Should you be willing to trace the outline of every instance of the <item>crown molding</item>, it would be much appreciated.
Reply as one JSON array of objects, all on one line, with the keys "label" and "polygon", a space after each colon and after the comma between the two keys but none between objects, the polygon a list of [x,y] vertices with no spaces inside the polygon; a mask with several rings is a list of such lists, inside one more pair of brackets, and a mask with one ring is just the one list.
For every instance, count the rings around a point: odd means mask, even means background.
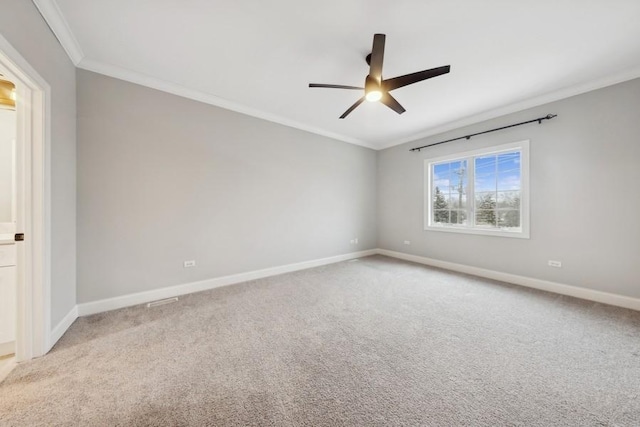
[{"label": "crown molding", "polygon": [[133,83],[179,96],[219,107],[300,130],[372,149],[379,149],[375,145],[359,140],[294,121],[281,116],[275,115],[201,91],[185,87],[181,85],[134,71],[93,60],[85,58],[76,66],[83,69]]},{"label": "crown molding", "polygon": [[76,67],[102,74],[183,97],[237,112],[279,124],[337,140],[373,149],[379,149],[376,145],[343,135],[331,132],[291,120],[284,117],[262,111],[200,91],[188,88],[175,83],[153,77],[130,70],[86,58],[77,40],[55,0],[33,0],[35,5],[66,52],[69,57]]},{"label": "crown molding", "polygon": [[175,83],[116,66],[86,58],[77,40],[55,0],[32,0],[73,63],[80,68],[183,97],[230,110],[247,115],[337,140],[376,150],[380,150],[423,139],[435,135],[553,102],[640,77],[640,67],[635,68],[588,82],[567,87],[522,101],[461,118],[445,124],[429,128],[404,138],[378,143],[368,142],[308,125],[209,94],[205,92],[185,87]]},{"label": "crown molding", "polygon": [[449,123],[431,128],[417,134],[399,140],[395,140],[385,144],[383,143],[378,145],[377,149],[380,150],[411,142],[415,142],[421,139],[485,121],[521,111],[531,108],[568,98],[627,81],[640,78],[640,67],[638,67],[588,82],[564,88],[502,107],[483,112],[475,115],[465,117]]},{"label": "crown molding", "polygon": [[76,38],[68,24],[55,0],[33,0],[33,2],[52,31],[73,63],[77,66],[84,57],[84,54]]}]

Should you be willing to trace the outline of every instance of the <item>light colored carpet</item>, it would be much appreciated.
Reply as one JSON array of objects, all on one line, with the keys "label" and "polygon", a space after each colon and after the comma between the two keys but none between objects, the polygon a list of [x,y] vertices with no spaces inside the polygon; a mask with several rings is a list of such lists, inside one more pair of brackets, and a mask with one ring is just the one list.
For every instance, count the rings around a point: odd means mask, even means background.
[{"label": "light colored carpet", "polygon": [[178,303],[150,309],[140,306],[78,319],[48,356],[18,366],[0,386],[0,424],[13,426],[52,425],[103,426],[189,425],[200,426],[485,426],[508,425],[533,426],[640,426],[640,313],[439,270],[379,256],[373,256],[185,296]]}]

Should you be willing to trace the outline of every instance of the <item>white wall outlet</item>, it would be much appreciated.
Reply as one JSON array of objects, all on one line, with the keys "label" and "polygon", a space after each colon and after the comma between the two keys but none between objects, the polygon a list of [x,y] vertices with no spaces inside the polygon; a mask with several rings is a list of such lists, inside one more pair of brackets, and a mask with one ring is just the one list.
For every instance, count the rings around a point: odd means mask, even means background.
[{"label": "white wall outlet", "polygon": [[405,245],[409,245],[412,243],[408,240],[405,240],[404,243]]},{"label": "white wall outlet", "polygon": [[187,260],[189,261],[184,261],[184,268],[196,267],[196,261],[194,260]]},{"label": "white wall outlet", "polygon": [[561,268],[562,266],[562,265],[561,261],[551,260],[548,261],[548,266],[552,267]]},{"label": "white wall outlet", "polygon": [[354,243],[357,244],[358,244],[358,240],[357,236],[354,240]]}]

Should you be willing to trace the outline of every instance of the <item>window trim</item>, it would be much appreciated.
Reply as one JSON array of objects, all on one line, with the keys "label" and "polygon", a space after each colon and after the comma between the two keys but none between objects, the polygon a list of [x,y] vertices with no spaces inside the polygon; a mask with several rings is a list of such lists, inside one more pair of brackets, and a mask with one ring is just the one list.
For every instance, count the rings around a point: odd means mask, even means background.
[{"label": "window trim", "polygon": [[[424,158],[424,208],[423,215],[425,231],[433,231],[505,237],[530,239],[529,175],[530,177],[529,161],[530,155],[529,140],[522,141],[492,146],[479,149],[432,158]],[[485,155],[497,154],[516,150],[520,151],[521,201],[521,231],[509,231],[502,229],[489,229],[455,226],[431,225],[432,212],[432,179],[432,164],[458,160],[468,160],[468,167],[475,175],[473,158]],[[469,193],[473,194],[473,198],[467,196],[468,203],[472,203],[470,211],[475,216],[475,209],[474,205],[475,196],[473,179],[469,179],[468,187]]]}]

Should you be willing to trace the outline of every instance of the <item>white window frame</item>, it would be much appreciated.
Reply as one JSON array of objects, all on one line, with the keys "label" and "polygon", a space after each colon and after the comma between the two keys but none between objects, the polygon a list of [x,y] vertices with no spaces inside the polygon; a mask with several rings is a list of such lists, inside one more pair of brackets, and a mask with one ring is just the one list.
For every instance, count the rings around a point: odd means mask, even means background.
[{"label": "white window frame", "polygon": [[[434,158],[428,158],[424,160],[424,181],[425,185],[424,200],[424,230],[433,231],[496,236],[528,239],[530,235],[529,222],[530,218],[529,195],[529,139],[517,142],[505,144]],[[520,231],[515,231],[498,228],[494,229],[475,227],[475,191],[474,187],[475,175],[475,164],[474,159],[478,157],[516,151],[520,151],[520,169],[521,183],[520,206],[521,224]],[[438,163],[458,161],[459,160],[467,160],[468,180],[467,193],[467,212],[472,225],[468,226],[456,225],[445,225],[432,223],[433,189],[433,165]]]}]

